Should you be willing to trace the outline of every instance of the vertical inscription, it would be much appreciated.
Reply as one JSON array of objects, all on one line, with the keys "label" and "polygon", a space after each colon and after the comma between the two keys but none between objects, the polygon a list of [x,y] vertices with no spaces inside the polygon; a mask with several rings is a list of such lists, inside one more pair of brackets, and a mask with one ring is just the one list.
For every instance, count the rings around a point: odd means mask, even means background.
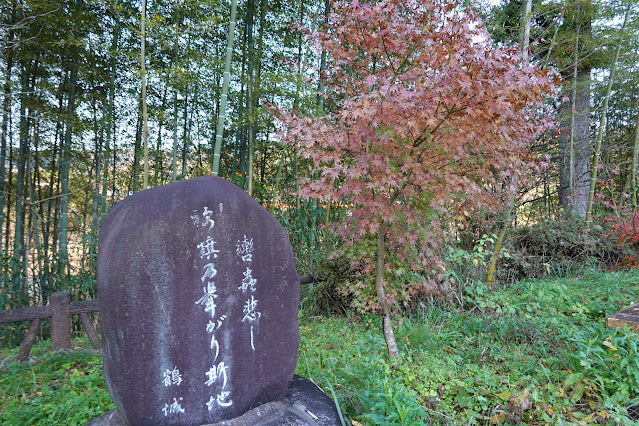
[{"label": "vertical inscription", "polygon": [[250,324],[250,341],[252,350],[255,351],[254,336],[255,328],[258,324],[261,314],[258,310],[258,301],[254,295],[256,289],[257,281],[252,275],[251,265],[252,261],[252,254],[254,249],[253,238],[249,240],[245,234],[242,240],[238,240],[236,244],[236,253],[246,266],[241,284],[238,288],[247,298],[243,310],[243,314],[242,322]]},{"label": "vertical inscription", "polygon": [[[179,386],[183,380],[179,370],[176,365],[171,371],[171,369],[167,369],[163,372],[162,377],[162,381],[165,387],[175,386]],[[166,403],[162,409],[165,417],[171,414],[175,414],[184,413],[185,411],[180,402],[184,399],[180,397],[178,402],[178,398],[173,398],[173,403],[170,404]]]},{"label": "vertical inscription", "polygon": [[[216,248],[216,242],[212,235],[215,225],[213,217],[213,211],[209,210],[208,206],[204,206],[201,213],[196,209],[190,217],[195,228],[201,230],[203,240],[197,244],[198,253],[202,263],[202,270],[201,281],[206,284],[202,287],[202,295],[194,304],[202,306],[210,318],[205,330],[210,336],[210,346],[212,358],[211,366],[203,375],[207,378],[203,383],[213,391],[206,405],[208,410],[213,411],[217,406],[227,407],[232,405],[230,392],[227,388],[229,377],[228,379],[229,360],[221,361],[223,349],[217,338],[217,333],[223,326],[227,315],[217,315],[217,300],[220,296],[214,280],[217,275],[216,262],[220,250]],[[220,214],[222,209],[220,204]]]}]

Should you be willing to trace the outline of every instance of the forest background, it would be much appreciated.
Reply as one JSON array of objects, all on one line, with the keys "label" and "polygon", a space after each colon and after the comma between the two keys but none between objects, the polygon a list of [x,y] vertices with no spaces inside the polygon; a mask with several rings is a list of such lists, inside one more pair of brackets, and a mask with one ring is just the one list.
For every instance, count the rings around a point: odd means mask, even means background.
[{"label": "forest background", "polygon": [[[318,282],[304,291],[314,296],[313,310],[336,313],[378,311],[387,300],[390,310],[411,310],[425,300],[460,303],[466,294],[532,277],[571,276],[590,268],[636,268],[639,221],[636,217],[639,135],[638,8],[636,2],[579,0],[476,3],[475,21],[466,21],[468,35],[483,21],[496,48],[504,48],[514,63],[530,63],[542,72],[553,72],[562,79],[556,96],[544,98],[543,111],[558,124],[530,141],[516,174],[498,173],[496,164],[483,164],[482,154],[474,154],[488,174],[464,176],[483,189],[455,206],[435,206],[430,202],[441,189],[410,184],[425,195],[416,205],[426,220],[416,226],[443,244],[428,244],[430,261],[417,265],[399,246],[411,246],[412,231],[406,231],[407,240],[388,247],[382,275],[387,294],[379,298],[373,264],[379,245],[376,226],[351,241],[332,231],[352,218],[353,200],[326,198],[305,190],[309,182],[319,182],[326,164],[318,163],[282,134],[285,110],[308,118],[340,111],[349,93],[326,90],[336,57],[308,34],[330,30],[330,14],[345,4],[325,2],[246,0],[238,3],[212,0],[100,1],[9,0],[0,6],[0,71],[2,114],[0,133],[0,195],[1,309],[46,305],[52,292],[68,290],[75,301],[96,298],[95,262],[100,223],[112,204],[143,188],[212,173],[235,182],[275,215],[288,230],[301,275],[311,275]],[[3,326],[0,337],[8,344],[18,344],[25,330],[15,325]],[[470,10],[468,4],[451,2],[449,12]],[[336,187],[345,184],[341,178],[330,182]],[[395,200],[409,205],[409,196]]]}]

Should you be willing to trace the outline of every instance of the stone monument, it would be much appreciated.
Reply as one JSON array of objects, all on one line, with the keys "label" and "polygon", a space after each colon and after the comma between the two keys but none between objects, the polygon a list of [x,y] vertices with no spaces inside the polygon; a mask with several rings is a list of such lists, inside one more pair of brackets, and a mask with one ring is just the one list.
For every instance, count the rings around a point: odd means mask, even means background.
[{"label": "stone monument", "polygon": [[297,313],[299,282],[292,250],[285,230],[269,213],[237,186],[218,177],[206,176],[145,190],[126,198],[111,209],[100,231],[97,271],[98,298],[101,314],[105,382],[118,410],[100,424],[158,425],[249,424],[278,424],[277,412],[282,419],[297,416],[298,422],[280,424],[340,424],[334,406],[329,407],[327,421],[316,423],[325,415],[305,409],[318,398],[304,396],[304,378],[293,379],[299,348]]}]

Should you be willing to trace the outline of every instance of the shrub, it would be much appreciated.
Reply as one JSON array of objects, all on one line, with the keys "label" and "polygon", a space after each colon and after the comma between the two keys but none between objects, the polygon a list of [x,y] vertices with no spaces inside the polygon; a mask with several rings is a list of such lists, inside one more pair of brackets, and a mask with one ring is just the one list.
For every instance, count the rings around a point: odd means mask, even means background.
[{"label": "shrub", "polygon": [[616,264],[631,251],[629,247],[620,244],[606,232],[610,224],[602,221],[587,229],[581,220],[567,219],[545,220],[533,225],[513,229],[509,234],[505,243],[511,256],[500,260],[495,277],[501,282],[513,282],[528,278],[563,277],[578,275],[594,268],[607,269]]}]

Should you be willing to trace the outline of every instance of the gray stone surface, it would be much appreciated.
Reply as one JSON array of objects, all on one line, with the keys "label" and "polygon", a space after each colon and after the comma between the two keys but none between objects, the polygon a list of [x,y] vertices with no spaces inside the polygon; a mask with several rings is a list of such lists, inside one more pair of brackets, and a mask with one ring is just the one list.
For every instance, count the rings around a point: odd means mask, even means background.
[{"label": "gray stone surface", "polygon": [[102,325],[104,372],[107,387],[124,421],[130,425],[201,425],[235,418],[264,403],[281,400],[289,385],[297,362],[299,339],[297,312],[299,281],[291,247],[284,229],[270,214],[238,187],[220,178],[208,176],[141,191],[125,199],[111,209],[100,232],[97,276]]},{"label": "gray stone surface", "polygon": [[[314,384],[308,380],[295,375],[282,401],[269,402],[252,409],[240,417],[204,426],[341,426],[341,421],[336,407],[331,399]],[[127,426],[117,411],[113,409],[85,426]],[[344,425],[350,425],[349,421],[344,418]]]}]

